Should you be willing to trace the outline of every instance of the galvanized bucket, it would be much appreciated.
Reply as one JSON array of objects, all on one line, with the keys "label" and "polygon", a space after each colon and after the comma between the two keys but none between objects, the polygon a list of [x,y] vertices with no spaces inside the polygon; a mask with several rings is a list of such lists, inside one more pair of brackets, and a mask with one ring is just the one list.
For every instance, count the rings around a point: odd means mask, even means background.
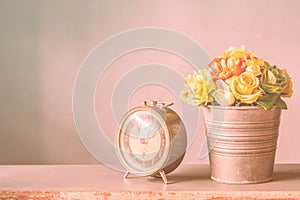
[{"label": "galvanized bucket", "polygon": [[269,110],[265,110],[257,106],[233,107],[209,106],[202,108],[205,120],[207,141],[208,141],[209,155],[211,174],[211,178],[216,181],[224,183],[239,184],[260,183],[270,181],[272,177],[280,120],[281,109],[275,106]]}]

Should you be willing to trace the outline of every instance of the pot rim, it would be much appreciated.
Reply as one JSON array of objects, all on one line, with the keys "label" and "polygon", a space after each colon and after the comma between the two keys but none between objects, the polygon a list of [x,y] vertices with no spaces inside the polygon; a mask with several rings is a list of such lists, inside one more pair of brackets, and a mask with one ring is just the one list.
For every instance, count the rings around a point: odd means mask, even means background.
[{"label": "pot rim", "polygon": [[[257,105],[258,106],[228,106],[212,105],[208,105],[206,106],[201,106],[201,107],[209,109],[214,109],[231,110],[256,110],[254,109],[259,110],[266,110],[262,107]],[[277,106],[275,105],[270,109],[268,110],[275,109],[281,109]]]}]

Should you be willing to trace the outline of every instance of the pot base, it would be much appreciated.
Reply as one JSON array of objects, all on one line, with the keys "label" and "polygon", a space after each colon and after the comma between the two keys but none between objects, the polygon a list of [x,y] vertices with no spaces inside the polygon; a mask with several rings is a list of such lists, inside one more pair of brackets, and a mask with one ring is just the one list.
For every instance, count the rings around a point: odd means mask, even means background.
[{"label": "pot base", "polygon": [[250,181],[246,180],[238,182],[225,181],[219,178],[211,177],[212,180],[220,183],[229,184],[236,184],[234,185],[243,184],[255,184],[268,182],[272,180],[272,177],[264,180],[254,181]]}]

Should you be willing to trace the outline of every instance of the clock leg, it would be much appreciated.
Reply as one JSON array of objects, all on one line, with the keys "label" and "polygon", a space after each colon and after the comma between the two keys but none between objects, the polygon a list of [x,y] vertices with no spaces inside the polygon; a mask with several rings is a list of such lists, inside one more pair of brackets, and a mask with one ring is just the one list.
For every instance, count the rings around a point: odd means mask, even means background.
[{"label": "clock leg", "polygon": [[129,175],[131,173],[128,171],[127,170],[123,177],[124,178],[126,179]]},{"label": "clock leg", "polygon": [[166,175],[164,171],[160,171],[159,173],[162,178],[164,182],[164,184],[168,184],[168,181]]}]

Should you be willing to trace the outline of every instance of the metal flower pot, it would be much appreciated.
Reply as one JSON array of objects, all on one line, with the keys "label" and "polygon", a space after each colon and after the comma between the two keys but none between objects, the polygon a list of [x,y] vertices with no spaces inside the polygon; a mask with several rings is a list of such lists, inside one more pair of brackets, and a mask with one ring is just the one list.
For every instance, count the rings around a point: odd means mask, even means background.
[{"label": "metal flower pot", "polygon": [[211,178],[216,181],[224,183],[239,184],[260,183],[270,181],[272,178],[275,155],[279,129],[281,109],[275,106],[269,110],[265,110],[260,107],[251,106],[241,107],[233,107],[210,106],[201,108],[204,114],[206,129],[206,135],[208,143],[211,174]]}]

